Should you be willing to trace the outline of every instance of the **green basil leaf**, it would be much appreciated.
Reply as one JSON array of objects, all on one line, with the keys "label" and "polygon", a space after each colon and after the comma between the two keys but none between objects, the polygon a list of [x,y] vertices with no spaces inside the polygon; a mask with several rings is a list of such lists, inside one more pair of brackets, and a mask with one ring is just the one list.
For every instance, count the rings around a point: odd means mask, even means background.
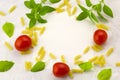
[{"label": "green basil leaf", "polygon": [[101,12],[102,8],[101,3],[94,5],[91,7],[96,11],[97,11]]},{"label": "green basil leaf", "polygon": [[83,12],[88,12],[88,10],[84,7],[82,5],[78,5]]},{"label": "green basil leaf", "polygon": [[31,72],[38,72],[44,70],[45,66],[45,63],[41,61],[38,62],[32,67]]},{"label": "green basil leaf", "polygon": [[97,76],[98,80],[110,80],[110,79],[112,75],[112,70],[110,69],[104,69],[102,70],[101,70]]},{"label": "green basil leaf", "polygon": [[106,5],[104,5],[103,8],[103,12],[108,15],[108,16],[113,17],[113,13],[111,9],[111,8]]},{"label": "green basil leaf", "polygon": [[48,0],[41,0],[42,3],[44,3]]},{"label": "green basil leaf", "polygon": [[39,23],[47,23],[47,21],[40,16],[38,14],[38,19],[37,19]]},{"label": "green basil leaf", "polygon": [[85,0],[88,7],[91,7],[92,5],[91,1],[89,0]]},{"label": "green basil leaf", "polygon": [[0,61],[0,72],[5,72],[9,70],[13,67],[14,63],[15,62],[7,61]]},{"label": "green basil leaf", "polygon": [[40,11],[40,15],[47,15],[45,14],[50,13],[54,11],[55,9],[55,8],[48,6],[43,6],[41,10]]},{"label": "green basil leaf", "polygon": [[34,0],[29,0],[31,1],[25,1],[24,4],[27,8],[31,9],[32,7],[33,9],[36,4]]},{"label": "green basil leaf", "polygon": [[37,19],[34,18],[30,19],[29,26],[29,28],[31,28],[36,24],[36,20]]},{"label": "green basil leaf", "polygon": [[91,62],[85,62],[81,64],[79,64],[79,67],[85,71],[91,70],[93,66]]},{"label": "green basil leaf", "polygon": [[27,13],[26,16],[30,19],[35,18],[34,14],[30,13]]},{"label": "green basil leaf", "polygon": [[97,11],[98,16],[102,19],[106,21],[108,20],[101,14],[101,13]]},{"label": "green basil leaf", "polygon": [[101,12],[102,8],[102,6],[100,2],[97,6],[97,11]]},{"label": "green basil leaf", "polygon": [[14,32],[14,24],[9,22],[6,22],[3,26],[2,28],[5,33],[8,37],[12,37]]},{"label": "green basil leaf", "polygon": [[27,8],[31,8],[31,6],[30,1],[25,1],[24,4]]},{"label": "green basil leaf", "polygon": [[77,17],[76,19],[80,21],[83,20],[88,17],[89,13],[88,15],[88,12],[81,12]]},{"label": "green basil leaf", "polygon": [[56,3],[62,0],[48,0],[52,3]]},{"label": "green basil leaf", "polygon": [[97,18],[93,12],[91,12],[91,17],[95,22],[99,22]]}]

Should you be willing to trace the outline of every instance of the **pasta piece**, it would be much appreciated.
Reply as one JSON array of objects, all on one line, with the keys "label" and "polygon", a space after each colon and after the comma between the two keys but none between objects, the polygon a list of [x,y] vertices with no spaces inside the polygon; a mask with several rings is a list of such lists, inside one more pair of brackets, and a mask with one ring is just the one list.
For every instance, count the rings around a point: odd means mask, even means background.
[{"label": "pasta piece", "polygon": [[120,62],[117,62],[116,65],[118,67],[120,67]]},{"label": "pasta piece", "polygon": [[56,56],[52,53],[49,54],[49,55],[52,59],[56,59]]},{"label": "pasta piece", "polygon": [[77,9],[77,7],[75,6],[72,12],[72,16],[73,15],[76,13]]},{"label": "pasta piece", "polygon": [[26,61],[25,64],[25,69],[28,71],[30,71],[32,67],[32,62],[28,61]]},{"label": "pasta piece", "polygon": [[0,11],[0,15],[2,16],[6,16],[6,14],[4,12]]},{"label": "pasta piece", "polygon": [[4,43],[6,47],[10,50],[13,50],[13,47],[9,44],[11,43],[6,42]]},{"label": "pasta piece", "polygon": [[84,71],[80,69],[72,69],[71,71],[74,73],[83,73]]},{"label": "pasta piece", "polygon": [[88,51],[90,50],[90,47],[88,46],[84,49],[83,53],[85,54],[89,52]]},{"label": "pasta piece", "polygon": [[13,6],[9,9],[9,13],[11,13],[16,9],[16,5]]},{"label": "pasta piece", "polygon": [[61,55],[61,61],[65,63],[66,63],[65,56],[63,55]]},{"label": "pasta piece", "polygon": [[110,48],[106,53],[107,56],[110,56],[114,50],[114,48]]},{"label": "pasta piece", "polygon": [[77,4],[80,5],[80,0],[76,0]]},{"label": "pasta piece", "polygon": [[25,21],[23,17],[21,17],[20,20],[22,26],[24,26],[25,25]]}]

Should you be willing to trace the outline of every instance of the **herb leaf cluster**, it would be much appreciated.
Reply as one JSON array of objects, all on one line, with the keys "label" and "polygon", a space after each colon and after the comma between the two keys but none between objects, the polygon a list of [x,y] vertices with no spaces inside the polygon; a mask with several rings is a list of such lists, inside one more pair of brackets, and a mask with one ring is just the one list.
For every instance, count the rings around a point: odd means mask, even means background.
[{"label": "herb leaf cluster", "polygon": [[33,0],[28,0],[30,1],[25,1],[24,4],[27,8],[31,9],[31,12],[26,14],[26,15],[30,20],[29,22],[29,26],[30,28],[34,26],[37,22],[42,23],[47,23],[47,20],[42,18],[43,16],[54,11],[56,9],[50,6],[46,5],[45,6],[45,2],[48,0],[41,0],[41,2],[39,3],[37,3]]},{"label": "herb leaf cluster", "polygon": [[[104,0],[100,0],[99,3],[95,4],[94,4],[89,0],[85,0],[87,7],[91,8],[89,9],[85,8],[84,6],[80,5],[79,6],[82,11],[77,17],[76,19],[79,21],[86,19],[88,16],[90,20],[95,23],[98,23],[99,21],[98,17],[95,15],[97,14],[102,20],[107,21],[107,19],[103,16],[102,12],[103,12],[110,17],[114,18],[113,17],[113,13],[112,10],[109,6],[105,4]],[[97,13],[95,13],[95,12],[96,12]]]}]

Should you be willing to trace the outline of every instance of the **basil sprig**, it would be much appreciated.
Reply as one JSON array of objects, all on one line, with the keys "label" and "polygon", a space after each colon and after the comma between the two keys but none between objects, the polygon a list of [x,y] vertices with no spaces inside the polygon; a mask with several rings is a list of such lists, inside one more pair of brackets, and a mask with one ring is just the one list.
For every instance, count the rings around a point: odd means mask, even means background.
[{"label": "basil sprig", "polygon": [[43,0],[39,3],[35,3],[35,1],[33,0],[27,0],[29,1],[25,1],[24,4],[27,8],[31,9],[31,12],[26,14],[26,16],[30,19],[29,24],[29,26],[30,28],[34,26],[37,22],[41,23],[45,23],[48,21],[44,19],[43,20],[43,16],[48,14],[49,13],[53,12],[55,9],[55,8],[45,5],[42,4],[46,4],[44,3],[48,0]]},{"label": "basil sprig", "polygon": [[107,15],[108,15],[108,16],[113,18],[113,14],[112,10],[109,6],[105,4],[104,0],[100,0],[99,3],[95,4],[94,4],[89,0],[85,0],[86,2],[87,7],[89,7],[89,9],[85,8],[84,6],[80,5],[79,6],[82,11],[77,17],[76,19],[79,21],[81,21],[87,18],[88,17],[92,22],[97,23],[101,20],[99,19],[105,20],[103,21],[107,21],[107,20],[103,15],[103,13]]}]

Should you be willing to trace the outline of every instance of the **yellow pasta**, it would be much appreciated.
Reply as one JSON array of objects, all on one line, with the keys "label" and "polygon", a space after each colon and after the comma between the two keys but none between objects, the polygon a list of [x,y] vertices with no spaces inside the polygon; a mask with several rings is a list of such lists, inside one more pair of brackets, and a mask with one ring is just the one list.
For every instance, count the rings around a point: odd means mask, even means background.
[{"label": "yellow pasta", "polygon": [[100,55],[94,62],[95,65],[98,65],[102,67],[106,64],[105,57],[102,55]]},{"label": "yellow pasta", "polygon": [[61,55],[61,61],[65,63],[66,63],[65,56],[63,55]]},{"label": "yellow pasta", "polygon": [[9,9],[9,13],[11,13],[16,9],[16,5],[13,6]]},{"label": "yellow pasta", "polygon": [[42,28],[40,27],[35,26],[30,29],[33,31],[41,31]]},{"label": "yellow pasta", "polygon": [[84,71],[80,69],[72,69],[71,71],[74,73],[83,73]]},{"label": "yellow pasta", "polygon": [[72,71],[70,69],[70,73],[69,71],[68,75],[70,78],[74,78]]},{"label": "yellow pasta", "polygon": [[22,26],[24,26],[25,25],[25,21],[23,17],[21,17],[20,20]]},{"label": "yellow pasta", "polygon": [[44,49],[44,47],[41,47],[38,52],[38,56],[36,58],[37,61],[41,61],[45,56],[46,52]]},{"label": "yellow pasta", "polygon": [[32,62],[28,61],[26,61],[25,64],[25,69],[28,71],[30,71],[32,67]]},{"label": "yellow pasta", "polygon": [[67,8],[67,12],[70,17],[72,15],[71,12],[70,8],[68,6]]},{"label": "yellow pasta", "polygon": [[72,12],[72,16],[73,15],[76,13],[77,9],[77,7],[75,6]]},{"label": "yellow pasta", "polygon": [[64,12],[66,10],[61,8],[56,8],[56,12],[59,13]]},{"label": "yellow pasta", "polygon": [[120,62],[117,62],[116,65],[118,67],[120,67]]},{"label": "yellow pasta", "polygon": [[79,60],[81,57],[81,55],[76,55],[74,58],[74,60]]},{"label": "yellow pasta", "polygon": [[77,4],[80,5],[80,0],[76,0]]},{"label": "yellow pasta", "polygon": [[38,61],[41,61],[45,56],[46,52],[44,51],[42,51],[40,55],[36,57],[37,62]]},{"label": "yellow pasta", "polygon": [[110,56],[114,50],[114,48],[110,48],[106,53],[107,56]]},{"label": "yellow pasta", "polygon": [[28,34],[31,38],[33,36],[33,32],[29,30],[25,29],[27,30],[23,30],[22,33],[23,34]]},{"label": "yellow pasta", "polygon": [[70,0],[64,0],[64,4],[67,4],[69,1]]},{"label": "yellow pasta", "polygon": [[85,54],[89,52],[88,51],[90,50],[90,47],[88,46],[84,49],[83,53]]},{"label": "yellow pasta", "polygon": [[40,32],[41,36],[44,32],[45,30],[45,27],[42,27]]},{"label": "yellow pasta", "polygon": [[56,56],[52,53],[49,54],[49,55],[52,59],[56,59]]},{"label": "yellow pasta", "polygon": [[38,39],[37,32],[35,32],[33,33],[34,37],[34,41],[36,42],[37,45]]},{"label": "yellow pasta", "polygon": [[96,24],[97,28],[107,30],[109,30],[109,27],[104,24]]},{"label": "yellow pasta", "polygon": [[4,43],[6,47],[10,50],[13,50],[13,47],[7,42]]},{"label": "yellow pasta", "polygon": [[59,8],[61,8],[65,6],[65,3],[61,3],[58,7]]},{"label": "yellow pasta", "polygon": [[23,55],[26,54],[31,54],[33,52],[30,50],[26,50],[28,51],[22,51],[19,53]]},{"label": "yellow pasta", "polygon": [[4,12],[0,11],[0,15],[2,16],[6,16],[6,14]]},{"label": "yellow pasta", "polygon": [[81,60],[76,60],[75,59],[74,64],[78,64],[76,65],[81,64],[84,62]]},{"label": "yellow pasta", "polygon": [[92,48],[92,49],[97,52],[101,51],[103,48],[102,46],[96,44],[90,47]]},{"label": "yellow pasta", "polygon": [[99,56],[95,56],[88,61],[90,62],[94,62],[98,57]]},{"label": "yellow pasta", "polygon": [[40,53],[44,51],[44,47],[43,46],[39,49],[38,54],[39,55],[40,55],[42,54]]}]

